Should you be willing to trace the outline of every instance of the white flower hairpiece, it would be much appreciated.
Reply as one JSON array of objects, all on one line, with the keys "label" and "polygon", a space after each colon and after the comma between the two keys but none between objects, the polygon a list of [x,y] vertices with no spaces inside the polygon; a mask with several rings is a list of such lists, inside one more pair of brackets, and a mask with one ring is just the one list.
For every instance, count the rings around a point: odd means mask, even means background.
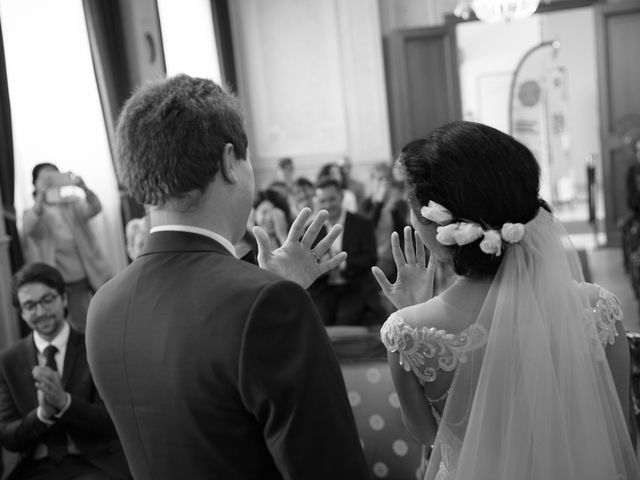
[{"label": "white flower hairpiece", "polygon": [[440,243],[447,246],[458,245],[463,246],[482,238],[479,246],[483,253],[500,256],[504,247],[503,242],[511,244],[520,242],[525,234],[525,226],[520,223],[505,223],[500,230],[490,229],[485,230],[480,224],[473,222],[459,222],[453,223],[453,214],[445,207],[433,201],[429,201],[428,205],[421,208],[420,212],[423,217],[440,225],[437,229],[436,240]]},{"label": "white flower hairpiece", "polygon": [[443,225],[447,225],[453,221],[453,215],[448,209],[441,205],[435,202],[430,200],[427,206],[423,206],[420,211],[421,215],[425,218],[438,224]]},{"label": "white flower hairpiece", "polygon": [[484,237],[480,244],[480,248],[483,252],[487,254],[491,254],[496,256],[500,256],[502,252],[502,241],[501,236],[499,232],[495,230],[488,230],[484,232]]}]

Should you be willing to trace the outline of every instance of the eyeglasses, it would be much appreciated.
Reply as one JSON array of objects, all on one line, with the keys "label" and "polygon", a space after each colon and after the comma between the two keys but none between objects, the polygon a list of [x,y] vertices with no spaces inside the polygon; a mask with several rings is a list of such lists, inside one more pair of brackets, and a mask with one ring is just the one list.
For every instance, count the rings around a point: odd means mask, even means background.
[{"label": "eyeglasses", "polygon": [[41,305],[44,309],[48,309],[52,307],[57,299],[60,295],[56,293],[47,293],[38,300],[36,301],[28,301],[21,305],[21,309],[24,314],[32,314],[36,312],[38,305]]}]

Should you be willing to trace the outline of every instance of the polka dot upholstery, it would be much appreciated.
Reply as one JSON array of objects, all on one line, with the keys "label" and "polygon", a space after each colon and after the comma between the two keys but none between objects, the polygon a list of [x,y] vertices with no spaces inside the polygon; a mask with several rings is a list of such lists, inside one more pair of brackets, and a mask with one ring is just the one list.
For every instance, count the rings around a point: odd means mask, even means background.
[{"label": "polka dot upholstery", "polygon": [[402,422],[399,399],[394,389],[386,359],[386,354],[377,334],[366,334],[360,335],[352,335],[347,338],[332,339],[340,362],[347,390],[348,398],[352,408],[367,462],[373,479],[404,480],[422,479],[422,464],[423,448],[408,432]]}]

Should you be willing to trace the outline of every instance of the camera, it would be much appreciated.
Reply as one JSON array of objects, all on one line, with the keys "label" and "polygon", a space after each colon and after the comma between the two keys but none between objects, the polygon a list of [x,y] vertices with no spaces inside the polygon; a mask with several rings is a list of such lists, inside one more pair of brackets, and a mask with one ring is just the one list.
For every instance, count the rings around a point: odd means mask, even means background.
[{"label": "camera", "polygon": [[73,201],[78,197],[82,197],[85,193],[77,186],[78,178],[70,172],[52,172],[47,174],[49,186],[45,193],[45,199],[46,203],[51,204],[64,203]]}]

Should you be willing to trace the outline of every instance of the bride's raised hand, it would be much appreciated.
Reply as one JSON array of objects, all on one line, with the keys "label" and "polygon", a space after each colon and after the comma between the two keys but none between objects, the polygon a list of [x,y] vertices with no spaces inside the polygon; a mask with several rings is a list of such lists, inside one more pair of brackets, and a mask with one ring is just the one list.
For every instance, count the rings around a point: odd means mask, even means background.
[{"label": "bride's raised hand", "polygon": [[419,234],[415,231],[415,248],[411,232],[411,227],[406,226],[404,230],[404,254],[401,248],[398,234],[394,232],[391,238],[392,253],[397,269],[397,277],[394,283],[390,283],[380,268],[372,266],[372,272],[379,284],[384,294],[397,309],[425,302],[433,297],[435,273],[437,266],[437,258],[431,253],[428,265],[425,265],[426,254],[425,247]]}]

